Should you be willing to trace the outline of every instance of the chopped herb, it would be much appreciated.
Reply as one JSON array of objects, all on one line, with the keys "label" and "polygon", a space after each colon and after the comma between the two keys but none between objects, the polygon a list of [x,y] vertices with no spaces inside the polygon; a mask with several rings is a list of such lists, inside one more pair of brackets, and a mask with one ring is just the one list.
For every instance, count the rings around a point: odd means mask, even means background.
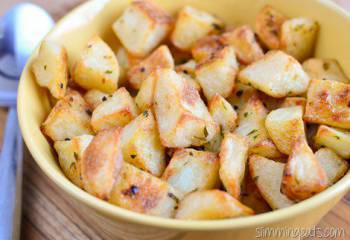
[{"label": "chopped herb", "polygon": [[108,74],[112,74],[114,72],[111,70],[106,70],[105,73]]},{"label": "chopped herb", "polygon": [[256,138],[260,135],[258,134],[254,136],[253,139],[256,140]]},{"label": "chopped herb", "polygon": [[135,159],[137,155],[136,154],[132,154],[129,156],[133,159]]},{"label": "chopped herb", "polygon": [[76,161],[77,159],[78,161],[78,155],[75,151],[73,154]]},{"label": "chopped herb", "polygon": [[296,31],[297,31],[301,30],[304,26],[304,24],[300,24],[294,27],[295,32]]},{"label": "chopped herb", "polygon": [[47,68],[47,65],[44,65],[44,70],[48,69]]},{"label": "chopped herb", "polygon": [[248,112],[245,112],[244,115],[245,119],[248,115]]},{"label": "chopped herb", "polygon": [[213,23],[212,25],[216,30],[220,31],[224,28],[223,27],[216,23]]},{"label": "chopped herb", "polygon": [[91,48],[92,46],[92,44],[90,44],[89,43],[88,48]]},{"label": "chopped herb", "polygon": [[102,98],[102,101],[106,101],[107,99],[106,95],[105,97],[104,95]]},{"label": "chopped herb", "polygon": [[188,74],[190,73],[186,70],[183,70],[183,73]]},{"label": "chopped herb", "polygon": [[255,176],[253,179],[254,182],[257,182],[259,178],[259,176]]},{"label": "chopped herb", "polygon": [[60,87],[62,90],[64,86],[63,83],[60,83]]},{"label": "chopped herb", "polygon": [[143,112],[143,116],[146,117],[148,117],[149,114],[147,110]]},{"label": "chopped herb", "polygon": [[324,62],[323,65],[323,69],[326,71],[328,71],[330,66],[328,62]]},{"label": "chopped herb", "polygon": [[203,132],[206,139],[208,135],[208,132],[206,126],[205,126],[203,130]]},{"label": "chopped herb", "polygon": [[243,94],[243,90],[240,90],[236,92],[236,96],[239,97]]},{"label": "chopped herb", "polygon": [[92,111],[90,109],[86,109],[86,113],[90,116],[92,115]]},{"label": "chopped herb", "polygon": [[145,68],[143,67],[141,67],[140,70],[140,72],[145,72]]},{"label": "chopped herb", "polygon": [[179,199],[173,194],[174,193],[168,192],[168,197],[169,197],[175,201],[177,203],[179,203]]},{"label": "chopped herb", "polygon": [[111,94],[107,97],[111,97],[110,98],[114,96]]},{"label": "chopped herb", "polygon": [[222,108],[223,106],[224,110],[227,110],[227,108],[224,101],[223,103],[222,101]]},{"label": "chopped herb", "polygon": [[238,110],[240,108],[238,106],[234,105],[233,104],[234,110]]},{"label": "chopped herb", "polygon": [[224,137],[224,131],[222,127],[220,129],[220,134],[223,139]]},{"label": "chopped herb", "polygon": [[191,152],[188,153],[190,154],[188,155],[193,156],[193,153]]},{"label": "chopped herb", "polygon": [[68,138],[63,139],[66,141],[70,141],[72,139]]},{"label": "chopped herb", "polygon": [[250,131],[247,135],[248,136],[258,131],[257,129],[254,129]]},{"label": "chopped herb", "polygon": [[292,93],[292,91],[288,91],[287,95],[293,94]]},{"label": "chopped herb", "polygon": [[334,136],[335,138],[339,140],[341,138],[338,136]]}]

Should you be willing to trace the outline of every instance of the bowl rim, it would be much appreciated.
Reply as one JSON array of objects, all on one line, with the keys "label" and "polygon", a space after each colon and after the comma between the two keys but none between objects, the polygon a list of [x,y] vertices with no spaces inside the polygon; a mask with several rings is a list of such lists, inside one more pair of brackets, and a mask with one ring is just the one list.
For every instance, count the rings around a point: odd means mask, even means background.
[{"label": "bowl rim", "polygon": [[[23,71],[19,82],[17,104],[18,119],[24,141],[34,160],[49,179],[50,179],[73,198],[85,204],[96,211],[115,219],[126,221],[128,222],[165,229],[200,231],[210,231],[242,228],[254,226],[263,226],[272,223],[279,222],[288,218],[292,218],[306,211],[314,209],[328,201],[334,196],[338,196],[350,189],[350,171],[339,181],[324,191],[311,198],[289,207],[265,213],[244,217],[220,220],[203,220],[205,221],[171,219],[147,215],[127,210],[97,198],[93,196],[76,186],[54,167],[46,162],[44,154],[40,152],[39,148],[31,138],[29,128],[30,127],[26,121],[24,105],[24,90],[25,72],[30,72],[30,68],[29,64],[33,58],[34,53],[38,50],[35,50],[29,59]],[[77,6],[56,23],[55,27],[49,32],[45,38],[54,34],[61,25],[69,21],[71,17],[79,13],[84,9],[88,9],[100,3],[100,0],[90,0]],[[350,14],[345,10],[331,1],[327,0],[310,0],[327,7],[334,11],[348,20],[350,25]]]}]

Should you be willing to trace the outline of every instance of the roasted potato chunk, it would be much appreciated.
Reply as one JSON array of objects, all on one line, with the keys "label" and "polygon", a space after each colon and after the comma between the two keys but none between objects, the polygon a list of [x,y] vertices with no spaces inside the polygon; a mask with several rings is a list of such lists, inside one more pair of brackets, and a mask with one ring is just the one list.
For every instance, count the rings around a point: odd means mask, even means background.
[{"label": "roasted potato chunk", "polygon": [[221,36],[217,35],[210,35],[202,38],[197,41],[194,45],[191,50],[193,58],[198,62],[202,61],[209,58],[217,51],[223,48],[225,46],[224,45],[221,41]]},{"label": "roasted potato chunk", "polygon": [[304,137],[299,137],[295,142],[288,160],[285,167],[282,180],[281,191],[291,199],[297,201],[305,200],[322,191],[328,187],[329,182],[325,171],[320,163],[316,158],[311,149],[308,145]]},{"label": "roasted potato chunk", "polygon": [[337,155],[334,151],[328,148],[320,148],[315,154],[316,157],[325,171],[330,183],[334,184],[335,183],[341,178],[345,175],[349,168],[349,163]]},{"label": "roasted potato chunk", "polygon": [[94,110],[98,105],[107,100],[110,95],[99,90],[94,89],[90,89],[92,90],[87,91],[84,96],[84,99],[89,106],[90,108]]},{"label": "roasted potato chunk", "polygon": [[120,69],[120,74],[119,79],[120,85],[124,85],[126,81],[127,73],[130,68],[141,61],[143,59],[142,58],[131,55],[124,47],[120,46],[117,51],[116,53],[116,57],[118,61]]},{"label": "roasted potato chunk", "polygon": [[146,110],[136,118],[124,127],[122,135],[122,148],[124,160],[143,170],[152,174],[159,177],[163,172],[165,168],[165,150],[160,141],[159,135],[154,117],[150,110]]},{"label": "roasted potato chunk", "polygon": [[228,193],[237,199],[239,199],[241,190],[241,185],[244,178],[245,171],[245,167],[247,162],[249,145],[243,137],[230,133],[225,134],[221,144],[220,155],[219,153],[220,161],[220,171],[219,169],[220,178]]},{"label": "roasted potato chunk", "polygon": [[295,203],[282,193],[280,192],[280,188],[282,180],[285,164],[278,162],[256,155],[251,155],[249,158],[249,171],[251,176],[263,197],[272,209],[279,209],[284,208],[290,206]]},{"label": "roasted potato chunk", "polygon": [[292,56],[301,62],[308,58],[309,58],[313,55],[318,33],[319,26],[317,22],[309,18],[299,17],[300,18],[295,18],[287,20],[283,23],[281,29],[280,44],[280,48],[288,54]]},{"label": "roasted potato chunk", "polygon": [[250,84],[254,87],[270,96],[277,98],[300,95],[306,91],[310,81],[309,77],[304,71],[301,65],[292,57],[281,51],[270,51],[261,59],[248,66],[241,71],[238,76],[239,81],[245,84]]},{"label": "roasted potato chunk", "polygon": [[90,40],[75,65],[72,73],[74,82],[83,88],[88,90],[91,89],[96,89],[108,93],[112,93],[117,90],[118,86],[119,74],[119,65],[116,57],[114,53],[110,47],[100,38],[100,37],[96,36]]},{"label": "roasted potato chunk", "polygon": [[234,218],[236,217],[253,215],[254,211],[248,207],[244,205],[234,198],[225,192],[218,190],[206,190],[202,191],[199,191],[189,194],[180,202],[179,207],[176,213],[175,218],[179,219],[190,220],[206,220],[221,219]]},{"label": "roasted potato chunk", "polygon": [[97,108],[93,111],[91,120],[91,124],[95,132],[112,127],[117,126],[123,127],[127,124],[138,115],[139,111],[133,99],[125,88],[119,88],[113,95],[97,106]]},{"label": "roasted potato chunk", "polygon": [[173,21],[172,17],[162,9],[150,1],[144,0],[134,0],[124,11],[120,17],[115,22],[112,27],[114,32],[128,52],[132,53],[133,55],[143,57],[150,53],[155,47],[165,39],[172,27]]},{"label": "roasted potato chunk", "polygon": [[325,79],[346,83],[350,83],[350,80],[346,75],[337,60],[333,59],[328,59],[313,58],[306,60],[302,65],[305,71],[310,77],[312,79],[320,79],[327,80]]},{"label": "roasted potato chunk", "polygon": [[219,178],[219,160],[216,154],[211,152],[199,151],[192,149],[180,149],[176,150],[170,161],[170,162],[162,176],[162,180],[166,181],[176,189],[180,191],[183,196],[189,193],[200,190],[205,190],[212,189],[219,186],[220,181]]},{"label": "roasted potato chunk", "polygon": [[233,106],[234,110],[239,112],[244,106],[248,101],[252,95],[257,94],[257,90],[252,87],[238,82],[235,86],[233,91],[229,97],[228,96],[227,101]]},{"label": "roasted potato chunk", "polygon": [[223,97],[218,94],[215,94],[211,99],[208,104],[209,111],[215,122],[221,127],[223,133],[224,132],[233,132],[236,127],[237,114],[229,102],[226,101]]},{"label": "roasted potato chunk", "polygon": [[221,40],[225,45],[230,45],[234,47],[236,52],[237,57],[240,62],[244,64],[250,64],[262,58],[264,54],[262,50],[255,37],[253,30],[249,26],[245,25],[234,29],[223,34]]},{"label": "roasted potato chunk", "polygon": [[92,134],[90,122],[90,118],[91,111],[81,95],[77,92],[73,90],[69,90],[65,97],[58,101],[55,105],[42,125],[41,129],[43,133],[54,141],[65,140],[65,139],[86,134]]},{"label": "roasted potato chunk", "polygon": [[84,189],[91,194],[101,199],[108,200],[116,179],[120,171],[123,164],[123,158],[120,144],[121,142],[121,128],[117,127],[101,131],[94,137],[89,145],[86,149],[81,160],[81,170]]},{"label": "roasted potato chunk", "polygon": [[305,133],[303,118],[303,111],[301,106],[294,107],[280,108],[269,113],[266,118],[265,122],[265,126],[271,138],[280,152],[288,155],[291,153],[292,147],[296,139],[300,137],[306,138]]},{"label": "roasted potato chunk", "polygon": [[211,15],[206,12],[196,9],[190,6],[185,6],[179,13],[175,25],[175,27],[171,35],[171,41],[173,45],[182,50],[186,51],[191,49],[197,41],[210,33],[214,32],[223,28],[223,23],[218,19]]},{"label": "roasted potato chunk", "polygon": [[127,163],[124,163],[119,175],[113,188],[109,202],[123,208],[144,214],[165,217],[173,217],[175,208],[177,208],[180,198],[176,190],[164,181]]},{"label": "roasted potato chunk", "polygon": [[235,80],[238,70],[238,65],[233,47],[228,46],[214,53],[212,57],[201,62],[197,65],[195,73],[197,81],[199,82],[208,101],[217,93],[224,97],[228,97],[231,93],[233,89],[235,84]]},{"label": "roasted potato chunk", "polygon": [[199,93],[180,76],[174,71],[170,69],[159,69],[158,77],[156,81],[154,97],[154,108],[160,134],[161,141],[164,146],[175,148],[194,146],[199,146],[211,140],[219,129],[217,124],[214,121],[204,103],[201,99]]},{"label": "roasted potato chunk", "polygon": [[243,108],[239,113],[238,122],[239,126],[235,129],[234,133],[238,134],[239,136],[246,137],[249,144],[249,152],[258,154],[270,158],[280,158],[282,155],[277,149],[269,137],[265,127],[265,119],[268,112],[259,98],[257,94],[254,94],[248,101]]},{"label": "roasted potato chunk", "polygon": [[82,135],[80,136],[74,137],[71,139],[67,138],[66,140],[61,141],[57,141],[54,143],[54,147],[58,155],[59,164],[63,172],[67,177],[70,180],[76,185],[81,188],[83,188],[83,184],[81,174],[81,160],[85,151],[85,150],[90,143],[93,138],[93,135]]},{"label": "roasted potato chunk", "polygon": [[333,128],[328,126],[322,125],[320,125],[314,138],[315,142],[315,143],[318,147],[325,146],[335,151],[337,154],[346,159],[350,159],[350,131],[345,130],[337,128]]},{"label": "roasted potato chunk", "polygon": [[309,87],[307,94],[307,103],[304,118],[305,121],[312,123],[324,124],[336,127],[350,129],[350,84],[346,84],[338,82],[327,80],[323,80],[313,79]]},{"label": "roasted potato chunk", "polygon": [[132,87],[136,89],[139,89],[142,83],[147,77],[150,73],[158,68],[174,68],[174,61],[171,54],[169,48],[165,45],[163,45],[158,48],[149,56],[145,59],[140,62],[129,69],[128,74],[127,72],[129,82]]},{"label": "roasted potato chunk", "polygon": [[258,35],[260,40],[270,49],[279,49],[280,45],[281,26],[287,19],[284,15],[270,5],[266,5],[265,7],[260,10],[256,17],[256,21],[255,24],[257,35]]},{"label": "roasted potato chunk", "polygon": [[280,106],[282,108],[298,106],[301,106],[303,110],[303,112],[305,112],[306,102],[306,98],[302,97],[288,97],[284,99]]},{"label": "roasted potato chunk", "polygon": [[139,90],[135,98],[135,102],[136,106],[141,110],[139,111],[144,111],[150,108],[153,104],[154,92],[156,81],[156,80],[159,76],[160,71],[154,71],[143,81]]},{"label": "roasted potato chunk", "polygon": [[39,50],[38,56],[34,60],[32,66],[32,70],[36,78],[37,83],[41,86],[48,88],[52,96],[56,98],[56,99],[60,99],[64,97],[66,92],[66,88],[68,81],[67,53],[65,48],[53,42],[45,40],[41,44]]}]

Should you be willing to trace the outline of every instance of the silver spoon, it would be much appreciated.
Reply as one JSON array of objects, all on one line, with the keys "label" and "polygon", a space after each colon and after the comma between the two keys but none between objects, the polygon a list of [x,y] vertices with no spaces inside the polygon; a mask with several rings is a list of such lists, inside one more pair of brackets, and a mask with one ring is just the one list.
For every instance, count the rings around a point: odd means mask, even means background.
[{"label": "silver spoon", "polygon": [[0,19],[0,107],[9,107],[9,111],[3,138],[3,144],[0,156],[0,240],[18,239],[19,237],[21,195],[22,171],[22,141],[17,120],[16,101],[18,80],[28,58],[35,48],[52,27],[54,23],[52,19],[46,11],[35,5],[27,3],[23,3],[15,6]]}]

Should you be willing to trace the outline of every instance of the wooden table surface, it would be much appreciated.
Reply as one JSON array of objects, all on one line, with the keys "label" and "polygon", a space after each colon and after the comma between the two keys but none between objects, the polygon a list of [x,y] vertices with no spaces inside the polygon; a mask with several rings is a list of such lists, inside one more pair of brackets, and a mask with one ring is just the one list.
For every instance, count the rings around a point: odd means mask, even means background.
[{"label": "wooden table surface", "polygon": [[[81,240],[88,239],[108,239],[108,237],[94,228],[94,226],[85,221],[83,216],[80,215],[75,209],[70,206],[69,199],[65,197],[65,194],[46,177],[33,160],[27,150],[25,150],[24,169],[23,188],[21,238],[31,240],[49,239],[56,240],[77,239]],[[346,235],[343,239],[350,239],[350,193],[348,193],[338,204],[335,208],[324,217],[317,226],[323,228],[330,227],[338,227],[346,229]],[[30,0],[40,5],[48,11],[57,20],[72,8],[83,1],[81,0]],[[0,0],[0,16],[14,4],[19,2],[23,2],[26,0]],[[2,136],[3,127],[5,122],[6,113],[6,109],[0,109],[0,136]],[[335,0],[335,1],[350,11],[350,0]],[[1,137],[0,138],[0,150],[1,148]]]}]

